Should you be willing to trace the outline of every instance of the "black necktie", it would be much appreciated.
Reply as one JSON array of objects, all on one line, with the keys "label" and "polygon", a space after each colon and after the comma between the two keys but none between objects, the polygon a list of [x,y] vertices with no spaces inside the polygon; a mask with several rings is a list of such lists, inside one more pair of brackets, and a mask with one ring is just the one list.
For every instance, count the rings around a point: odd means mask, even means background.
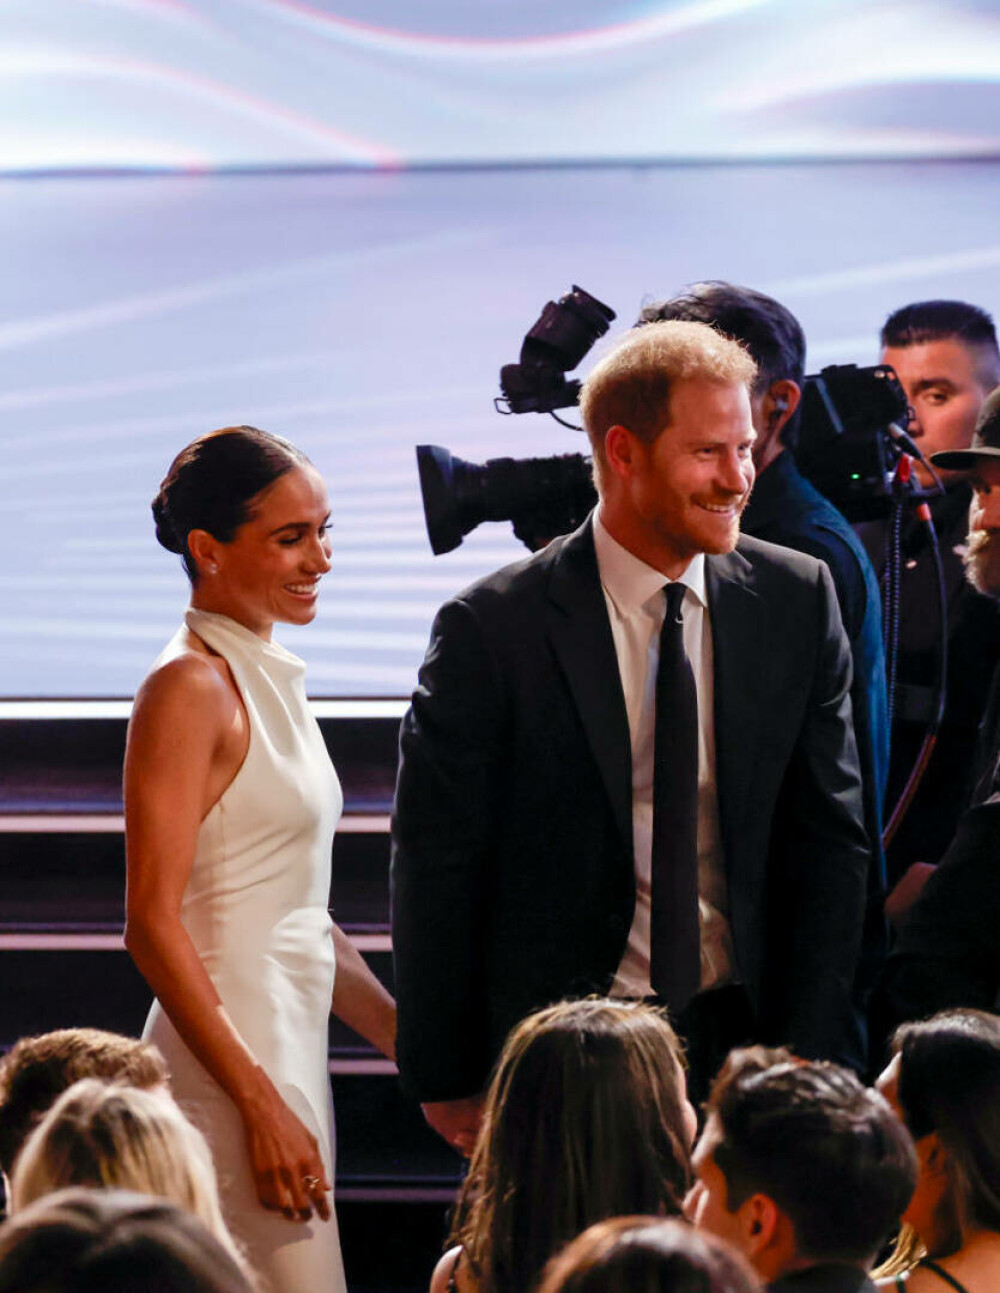
[{"label": "black necktie", "polygon": [[681,609],[685,586],[674,582],[666,587],[666,612],[660,639],[659,665],[656,679],[651,887],[651,934],[650,975],[653,991],[667,1003],[676,1017],[700,986],[700,948],[697,863],[698,720],[695,678],[684,648]]}]

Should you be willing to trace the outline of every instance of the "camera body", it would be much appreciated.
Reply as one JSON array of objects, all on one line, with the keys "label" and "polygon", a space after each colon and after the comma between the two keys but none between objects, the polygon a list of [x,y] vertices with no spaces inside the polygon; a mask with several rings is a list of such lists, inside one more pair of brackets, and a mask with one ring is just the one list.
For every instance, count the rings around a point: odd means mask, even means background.
[{"label": "camera body", "polygon": [[893,369],[886,365],[860,368],[852,364],[831,366],[804,380],[799,428],[793,454],[800,471],[853,523],[887,516],[892,502],[891,476],[902,450],[900,438],[910,416],[906,395]]},{"label": "camera body", "polygon": [[572,290],[557,301],[546,303],[538,320],[526,335],[522,347],[519,363],[502,366],[499,383],[504,396],[496,405],[502,411],[511,413],[546,412],[577,405],[581,382],[566,379],[566,373],[576,368],[598,339],[605,334],[616,316],[614,311],[578,286],[573,284]]}]

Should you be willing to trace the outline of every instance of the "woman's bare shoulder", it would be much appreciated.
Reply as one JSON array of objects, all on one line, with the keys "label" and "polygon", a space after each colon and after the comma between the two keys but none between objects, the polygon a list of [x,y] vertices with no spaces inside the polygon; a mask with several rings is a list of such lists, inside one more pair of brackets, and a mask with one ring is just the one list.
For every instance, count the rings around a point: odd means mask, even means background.
[{"label": "woman's bare shoulder", "polygon": [[147,716],[153,711],[159,716],[177,706],[187,709],[193,704],[206,709],[205,717],[216,716],[226,718],[239,706],[238,696],[224,659],[211,651],[194,635],[182,628],[161,652],[147,674],[136,695],[134,715]]},{"label": "woman's bare shoulder", "polygon": [[431,1277],[429,1293],[445,1293],[454,1286],[461,1293],[477,1293],[479,1284],[468,1260],[464,1258],[464,1250],[460,1245],[451,1248],[440,1258]]}]

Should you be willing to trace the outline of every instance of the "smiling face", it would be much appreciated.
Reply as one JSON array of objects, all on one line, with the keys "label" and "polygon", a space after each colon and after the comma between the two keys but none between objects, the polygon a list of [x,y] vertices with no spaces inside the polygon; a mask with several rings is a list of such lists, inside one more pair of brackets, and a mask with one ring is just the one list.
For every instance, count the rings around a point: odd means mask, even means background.
[{"label": "smiling face", "polygon": [[191,602],[195,607],[227,615],[267,640],[275,622],[306,624],[315,617],[319,580],[330,569],[329,502],[324,482],[314,467],[303,465],[292,468],[249,501],[250,518],[239,526],[231,542],[221,542],[204,531],[192,531],[188,539],[192,552],[197,554],[200,577]]},{"label": "smiling face", "polygon": [[[904,389],[913,414],[907,429],[926,458],[938,451],[966,449],[971,442],[980,408],[991,388],[982,371],[982,358],[974,348],[955,338],[944,338],[906,346],[888,347],[883,350],[881,361],[893,367]],[[920,463],[915,469],[925,487],[933,483],[930,474]]]},{"label": "smiling face", "polygon": [[701,380],[677,381],[670,394],[668,423],[652,443],[643,442],[624,427],[612,427],[606,438],[606,454],[613,478],[602,504],[602,518],[615,539],[647,563],[673,579],[680,575],[697,553],[728,553],[739,538],[739,520],[755,480],[751,450],[755,437],[747,388],[740,384],[722,384]]}]

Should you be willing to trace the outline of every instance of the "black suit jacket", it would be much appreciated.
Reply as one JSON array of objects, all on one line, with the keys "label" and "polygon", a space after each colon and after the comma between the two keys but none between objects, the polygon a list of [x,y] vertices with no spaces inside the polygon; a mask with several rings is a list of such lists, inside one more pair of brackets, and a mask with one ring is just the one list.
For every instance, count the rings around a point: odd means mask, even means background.
[{"label": "black suit jacket", "polygon": [[[403,1087],[422,1101],[454,1098],[479,1091],[510,1027],[534,1009],[566,996],[607,990],[623,952],[634,909],[630,747],[625,703],[589,523],[530,558],[477,583],[441,608],[404,726],[393,828],[393,936],[399,1019],[398,1054]],[[756,1009],[761,1039],[793,1043],[801,1053],[851,1060],[850,987],[859,945],[868,857],[849,701],[850,658],[828,570],[813,558],[745,539],[734,554],[707,559],[707,585],[714,649],[717,785],[733,934],[740,973]]]}]

